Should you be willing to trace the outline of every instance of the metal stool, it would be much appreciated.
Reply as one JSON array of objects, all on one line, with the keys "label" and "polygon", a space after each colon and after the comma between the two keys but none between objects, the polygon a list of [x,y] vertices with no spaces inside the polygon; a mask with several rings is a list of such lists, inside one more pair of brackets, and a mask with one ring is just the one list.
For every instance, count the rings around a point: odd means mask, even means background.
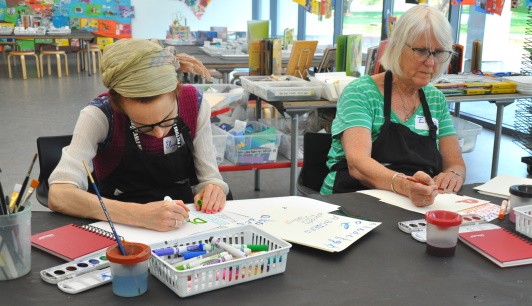
[{"label": "metal stool", "polygon": [[8,62],[8,74],[9,78],[12,78],[11,57],[16,56],[20,56],[21,65],[22,69],[22,73],[23,79],[27,79],[26,61],[25,57],[28,56],[34,56],[36,61],[37,75],[40,79],[41,76],[40,65],[39,57],[36,55],[35,51],[11,51],[7,58]]},{"label": "metal stool", "polygon": [[40,69],[43,75],[44,75],[43,64],[43,56],[47,56],[47,61],[48,75],[51,75],[51,63],[50,56],[56,55],[54,56],[56,57],[57,71],[58,77],[61,78],[62,76],[61,60],[61,56],[65,57],[64,58],[65,66],[65,75],[69,75],[68,65],[68,61],[67,56],[65,51],[57,50],[44,50],[46,51],[41,51],[39,56],[40,60]]}]

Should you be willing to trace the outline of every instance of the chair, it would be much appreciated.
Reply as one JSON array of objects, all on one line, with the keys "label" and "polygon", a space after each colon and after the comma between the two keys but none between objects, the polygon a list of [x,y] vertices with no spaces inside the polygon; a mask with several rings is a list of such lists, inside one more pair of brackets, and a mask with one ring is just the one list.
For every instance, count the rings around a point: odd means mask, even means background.
[{"label": "chair", "polygon": [[305,195],[319,193],[324,180],[327,175],[330,171],[326,165],[328,152],[331,146],[332,140],[331,134],[323,133],[308,132],[304,134],[303,166],[300,171],[297,184],[298,190],[301,194]]},{"label": "chair", "polygon": [[[19,56],[20,58],[21,65],[22,69],[22,75],[24,80],[28,79],[27,78],[26,57],[27,56],[31,56],[35,57],[37,73],[37,77],[39,78],[41,77],[40,64],[39,58],[35,52],[35,51],[18,51],[12,50],[7,57],[8,65],[8,74],[9,78],[12,78],[12,74],[11,59],[14,56]],[[13,61],[15,60],[14,58]]]},{"label": "chair", "polygon": [[66,135],[64,136],[46,136],[37,138],[37,150],[39,159],[40,173],[38,178],[40,183],[36,190],[36,197],[39,203],[40,203],[48,208],[48,189],[49,191],[48,178],[57,165],[62,155],[62,149],[70,144],[73,135]]},{"label": "chair", "polygon": [[51,62],[50,58],[51,56],[55,56],[56,58],[57,72],[59,78],[63,77],[62,76],[62,70],[61,57],[62,55],[64,59],[65,69],[65,75],[67,76],[69,75],[68,66],[68,60],[67,55],[65,51],[57,50],[43,50],[45,51],[41,51],[39,56],[40,60],[40,70],[44,77],[43,62],[44,58],[42,57],[46,56],[47,57],[47,61],[48,75],[51,75]]},{"label": "chair", "polygon": [[[99,65],[101,62],[102,55],[102,51],[100,50],[100,46],[96,44],[90,44],[89,49],[90,54],[87,54],[87,50],[84,48],[77,52],[77,60],[78,64],[77,66],[78,74],[81,70],[80,64],[81,60],[81,56],[83,52],[84,53],[85,65],[90,72],[92,68],[92,74],[97,74]],[[92,67],[89,67],[88,62],[88,56],[91,56]]]}]

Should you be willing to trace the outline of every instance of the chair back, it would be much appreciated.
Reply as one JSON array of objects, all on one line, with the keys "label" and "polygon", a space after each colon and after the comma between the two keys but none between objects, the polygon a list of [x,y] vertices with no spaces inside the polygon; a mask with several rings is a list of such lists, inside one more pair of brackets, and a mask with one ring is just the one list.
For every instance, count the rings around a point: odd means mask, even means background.
[{"label": "chair back", "polygon": [[66,135],[64,136],[46,136],[37,138],[37,149],[39,160],[40,171],[39,178],[39,185],[36,190],[36,197],[39,203],[47,207],[48,205],[48,192],[49,188],[48,179],[50,175],[57,165],[62,155],[62,149],[70,144],[73,135]]},{"label": "chair back", "polygon": [[324,180],[327,175],[330,171],[326,165],[328,153],[330,149],[332,141],[332,136],[328,133],[320,133],[308,132],[304,134],[303,164],[298,179],[298,189],[301,194],[308,194],[319,193]]}]

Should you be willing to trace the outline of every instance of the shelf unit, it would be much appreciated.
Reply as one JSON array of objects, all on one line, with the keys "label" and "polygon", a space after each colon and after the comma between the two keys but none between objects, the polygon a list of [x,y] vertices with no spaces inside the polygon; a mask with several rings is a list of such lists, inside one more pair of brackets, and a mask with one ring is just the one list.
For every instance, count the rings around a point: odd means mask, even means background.
[{"label": "shelf unit", "polygon": [[[514,124],[515,130],[515,143],[524,149],[528,154],[532,154],[532,99],[528,98],[529,99],[521,99],[517,101],[517,108],[515,114],[515,120]],[[525,75],[532,76],[532,14],[529,12],[525,32],[525,40],[522,61],[521,74]],[[532,156],[526,156],[521,159],[527,166],[527,170],[529,174],[532,174]]]}]

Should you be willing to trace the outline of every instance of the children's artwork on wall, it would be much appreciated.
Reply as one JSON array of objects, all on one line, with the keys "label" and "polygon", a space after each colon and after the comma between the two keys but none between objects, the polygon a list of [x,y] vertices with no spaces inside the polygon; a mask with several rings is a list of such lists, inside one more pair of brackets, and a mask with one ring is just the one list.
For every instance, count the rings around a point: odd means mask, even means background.
[{"label": "children's artwork on wall", "polygon": [[90,17],[101,17],[102,15],[102,5],[98,4],[87,4],[86,6],[86,10],[85,14]]},{"label": "children's artwork on wall", "polygon": [[194,14],[198,19],[199,20],[201,20],[201,18],[205,12],[207,6],[210,4],[211,0],[178,0],[182,2],[183,2],[192,10]]},{"label": "children's artwork on wall", "polygon": [[123,18],[134,18],[135,16],[134,11],[134,7],[130,6],[118,6],[118,9],[120,13],[119,15]]}]

